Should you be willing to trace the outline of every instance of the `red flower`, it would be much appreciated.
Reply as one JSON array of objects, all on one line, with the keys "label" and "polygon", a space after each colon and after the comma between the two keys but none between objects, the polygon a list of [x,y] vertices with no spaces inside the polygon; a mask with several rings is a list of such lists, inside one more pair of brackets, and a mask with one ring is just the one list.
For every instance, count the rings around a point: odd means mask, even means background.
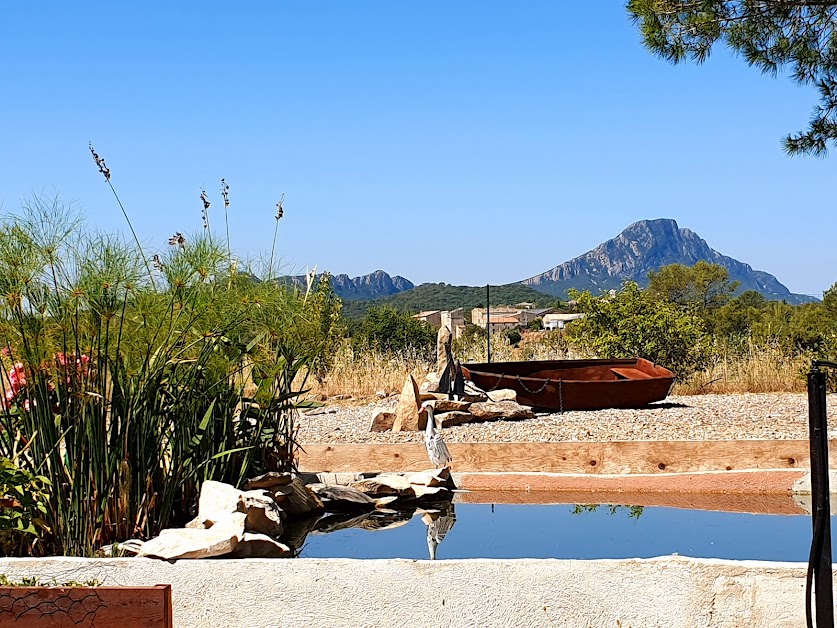
[{"label": "red flower", "polygon": [[23,363],[17,362],[9,374],[9,380],[16,392],[22,387],[26,386],[26,372]]}]

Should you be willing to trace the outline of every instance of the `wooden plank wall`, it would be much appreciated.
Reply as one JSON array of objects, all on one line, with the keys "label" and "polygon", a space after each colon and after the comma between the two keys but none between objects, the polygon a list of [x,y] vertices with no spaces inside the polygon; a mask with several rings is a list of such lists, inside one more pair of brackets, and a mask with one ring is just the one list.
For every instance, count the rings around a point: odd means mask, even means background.
[{"label": "wooden plank wall", "polygon": [[[508,443],[450,443],[449,448],[454,460],[451,467],[453,472],[547,472],[573,474],[647,474],[760,469],[784,469],[805,468],[809,467],[809,442],[804,440],[720,440],[716,441],[640,441],[594,442]],[[424,470],[431,466],[423,443],[403,444],[304,444],[300,457],[300,470],[318,472],[395,472]],[[836,461],[831,457],[832,468],[837,468]]]}]

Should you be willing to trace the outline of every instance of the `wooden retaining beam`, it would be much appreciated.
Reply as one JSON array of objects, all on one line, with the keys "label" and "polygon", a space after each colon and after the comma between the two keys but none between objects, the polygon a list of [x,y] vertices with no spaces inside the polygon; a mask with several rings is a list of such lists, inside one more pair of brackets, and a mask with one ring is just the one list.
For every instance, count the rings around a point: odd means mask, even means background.
[{"label": "wooden retaining beam", "polygon": [[471,491],[456,494],[453,501],[465,503],[521,504],[582,504],[586,503],[654,506],[734,512],[782,514],[808,514],[791,496],[791,489],[794,483],[805,474],[804,470],[784,470],[730,471],[719,472],[618,475],[571,475],[536,473],[463,473],[456,476],[457,487]]},{"label": "wooden retaining beam", "polygon": [[[809,444],[807,440],[719,440],[715,441],[636,441],[590,442],[500,443],[452,443],[448,445],[453,458],[452,471],[459,473],[486,472],[546,472],[568,474],[660,474],[763,469],[807,469],[809,465]],[[388,444],[368,444],[303,444],[299,462],[301,471],[324,472],[398,472],[425,470],[430,467],[424,443]],[[832,456],[832,468],[837,468],[837,462]],[[837,441],[830,441],[833,448]]]},{"label": "wooden retaining beam", "polygon": [[454,503],[484,504],[566,505],[571,506],[578,504],[607,504],[628,506],[667,507],[680,509],[761,514],[774,514],[805,515],[810,514],[793,500],[786,491],[782,494],[771,493],[767,494],[738,493],[664,492],[660,491],[650,492],[609,492],[594,490],[559,491],[547,490],[513,490],[509,491],[477,491],[455,494]]}]

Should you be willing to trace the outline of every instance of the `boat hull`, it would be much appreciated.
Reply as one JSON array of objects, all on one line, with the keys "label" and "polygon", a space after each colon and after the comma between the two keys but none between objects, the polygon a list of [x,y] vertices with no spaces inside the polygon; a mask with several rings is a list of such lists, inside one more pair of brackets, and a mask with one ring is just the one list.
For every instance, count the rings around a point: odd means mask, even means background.
[{"label": "boat hull", "polygon": [[608,408],[638,408],[666,398],[674,382],[675,376],[671,371],[641,358],[636,359],[537,361],[462,364],[463,375],[483,390],[511,389],[515,391],[519,403],[541,409],[562,411],[569,410],[594,410]]}]

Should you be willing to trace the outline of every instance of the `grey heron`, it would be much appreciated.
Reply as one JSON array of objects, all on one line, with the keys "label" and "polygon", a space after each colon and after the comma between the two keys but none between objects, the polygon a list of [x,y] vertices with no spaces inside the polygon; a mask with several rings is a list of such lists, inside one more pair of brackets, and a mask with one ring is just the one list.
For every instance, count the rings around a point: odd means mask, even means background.
[{"label": "grey heron", "polygon": [[425,442],[429,458],[434,467],[439,468],[448,467],[452,459],[450,453],[440,433],[436,428],[433,405],[432,400],[423,405],[427,413],[427,423],[425,435]]}]

